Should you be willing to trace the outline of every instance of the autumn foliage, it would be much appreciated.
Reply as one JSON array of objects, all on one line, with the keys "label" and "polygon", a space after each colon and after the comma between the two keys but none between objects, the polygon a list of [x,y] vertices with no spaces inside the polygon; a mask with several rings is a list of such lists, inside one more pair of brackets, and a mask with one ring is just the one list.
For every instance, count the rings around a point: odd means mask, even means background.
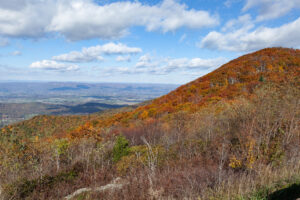
[{"label": "autumn foliage", "polygon": [[299,130],[300,118],[299,108],[300,90],[300,50],[281,48],[268,48],[238,58],[222,66],[216,70],[163,96],[141,106],[128,108],[85,116],[39,116],[27,121],[4,127],[0,133],[0,188],[4,199],[60,199],[80,188],[104,185],[119,177],[129,182],[124,188],[110,192],[92,192],[79,195],[76,199],[266,199],[276,190],[287,187],[292,183],[300,183],[300,134]]},{"label": "autumn foliage", "polygon": [[198,79],[180,87],[168,94],[154,100],[150,103],[128,112],[122,112],[99,120],[91,127],[89,122],[80,128],[81,131],[76,131],[69,133],[73,137],[80,137],[82,132],[87,133],[83,135],[94,134],[105,131],[106,128],[113,126],[127,126],[125,127],[135,126],[136,121],[150,119],[159,119],[168,120],[172,114],[181,111],[185,111],[189,113],[194,113],[199,111],[204,107],[224,100],[230,102],[235,98],[241,96],[249,98],[253,96],[253,90],[266,82],[271,82],[281,84],[292,81],[295,85],[299,81],[300,73],[299,69],[300,63],[300,50],[280,48],[268,48],[238,58],[222,66],[216,70]]}]

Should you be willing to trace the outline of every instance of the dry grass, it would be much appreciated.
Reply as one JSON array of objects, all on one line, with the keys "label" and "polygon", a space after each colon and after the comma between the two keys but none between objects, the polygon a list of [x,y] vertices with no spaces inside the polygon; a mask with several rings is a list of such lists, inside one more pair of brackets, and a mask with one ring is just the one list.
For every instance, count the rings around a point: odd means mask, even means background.
[{"label": "dry grass", "polygon": [[[109,137],[101,141],[91,138],[84,138],[76,140],[60,139],[56,141],[23,142],[15,136],[1,136],[1,142],[7,146],[1,146],[0,167],[0,181],[5,199],[59,199],[72,193],[80,188],[89,187],[98,187],[108,184],[115,178],[120,176],[129,183],[121,189],[113,191],[84,193],[79,198],[84,199],[229,199],[262,199],[277,189],[287,186],[300,177],[300,134],[299,130],[300,118],[300,95],[299,88],[292,86],[277,86],[268,85],[256,91],[257,97],[251,100],[239,99],[229,103],[221,102],[213,107],[209,107],[198,113],[190,114],[183,112],[178,113],[169,118],[169,122],[153,120],[142,122],[134,128],[114,127],[112,131],[117,129],[125,134],[130,144],[128,155],[124,155],[120,161],[112,162],[115,137]],[[79,167],[75,175],[68,179],[65,175],[72,172]]]}]

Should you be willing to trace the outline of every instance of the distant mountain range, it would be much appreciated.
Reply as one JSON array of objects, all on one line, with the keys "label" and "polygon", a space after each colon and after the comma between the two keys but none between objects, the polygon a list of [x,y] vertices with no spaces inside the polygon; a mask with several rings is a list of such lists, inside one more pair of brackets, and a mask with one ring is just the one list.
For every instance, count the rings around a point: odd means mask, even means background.
[{"label": "distant mountain range", "polygon": [[0,127],[9,124],[27,119],[37,115],[76,115],[88,114],[102,111],[106,109],[119,108],[126,105],[130,105],[142,102],[165,94],[175,88],[177,85],[153,84],[139,84],[105,83],[85,83],[41,82],[0,82]]},{"label": "distant mountain range", "polygon": [[63,87],[51,88],[50,91],[61,91],[76,90],[88,89],[91,87],[84,85],[76,85],[76,87]]}]

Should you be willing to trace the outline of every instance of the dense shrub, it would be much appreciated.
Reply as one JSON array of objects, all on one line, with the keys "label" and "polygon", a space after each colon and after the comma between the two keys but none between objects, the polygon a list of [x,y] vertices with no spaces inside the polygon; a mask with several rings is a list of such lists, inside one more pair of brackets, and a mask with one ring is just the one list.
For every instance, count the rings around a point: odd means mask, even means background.
[{"label": "dense shrub", "polygon": [[117,162],[124,156],[128,155],[129,151],[129,144],[128,140],[123,136],[121,135],[117,137],[115,144],[113,148],[113,162]]}]

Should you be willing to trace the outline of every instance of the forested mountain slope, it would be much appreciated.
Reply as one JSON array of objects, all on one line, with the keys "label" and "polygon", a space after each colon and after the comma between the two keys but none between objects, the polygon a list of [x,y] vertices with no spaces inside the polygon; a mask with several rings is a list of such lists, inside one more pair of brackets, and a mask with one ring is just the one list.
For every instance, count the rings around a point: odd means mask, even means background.
[{"label": "forested mountain slope", "polygon": [[222,66],[216,70],[187,84],[182,86],[166,95],[159,98],[155,99],[150,103],[144,106],[141,106],[136,109],[129,112],[125,112],[99,120],[94,120],[92,126],[89,122],[79,128],[79,132],[74,131],[71,135],[79,138],[84,128],[88,134],[94,131],[98,133],[100,129],[112,126],[133,126],[139,120],[151,119],[170,118],[170,115],[179,111],[185,111],[191,113],[197,112],[207,105],[215,104],[220,101],[231,101],[238,97],[243,96],[249,98],[253,95],[253,90],[267,82],[280,84],[287,83],[298,84],[300,80],[300,50],[281,48],[268,48],[246,55],[242,56]]}]

